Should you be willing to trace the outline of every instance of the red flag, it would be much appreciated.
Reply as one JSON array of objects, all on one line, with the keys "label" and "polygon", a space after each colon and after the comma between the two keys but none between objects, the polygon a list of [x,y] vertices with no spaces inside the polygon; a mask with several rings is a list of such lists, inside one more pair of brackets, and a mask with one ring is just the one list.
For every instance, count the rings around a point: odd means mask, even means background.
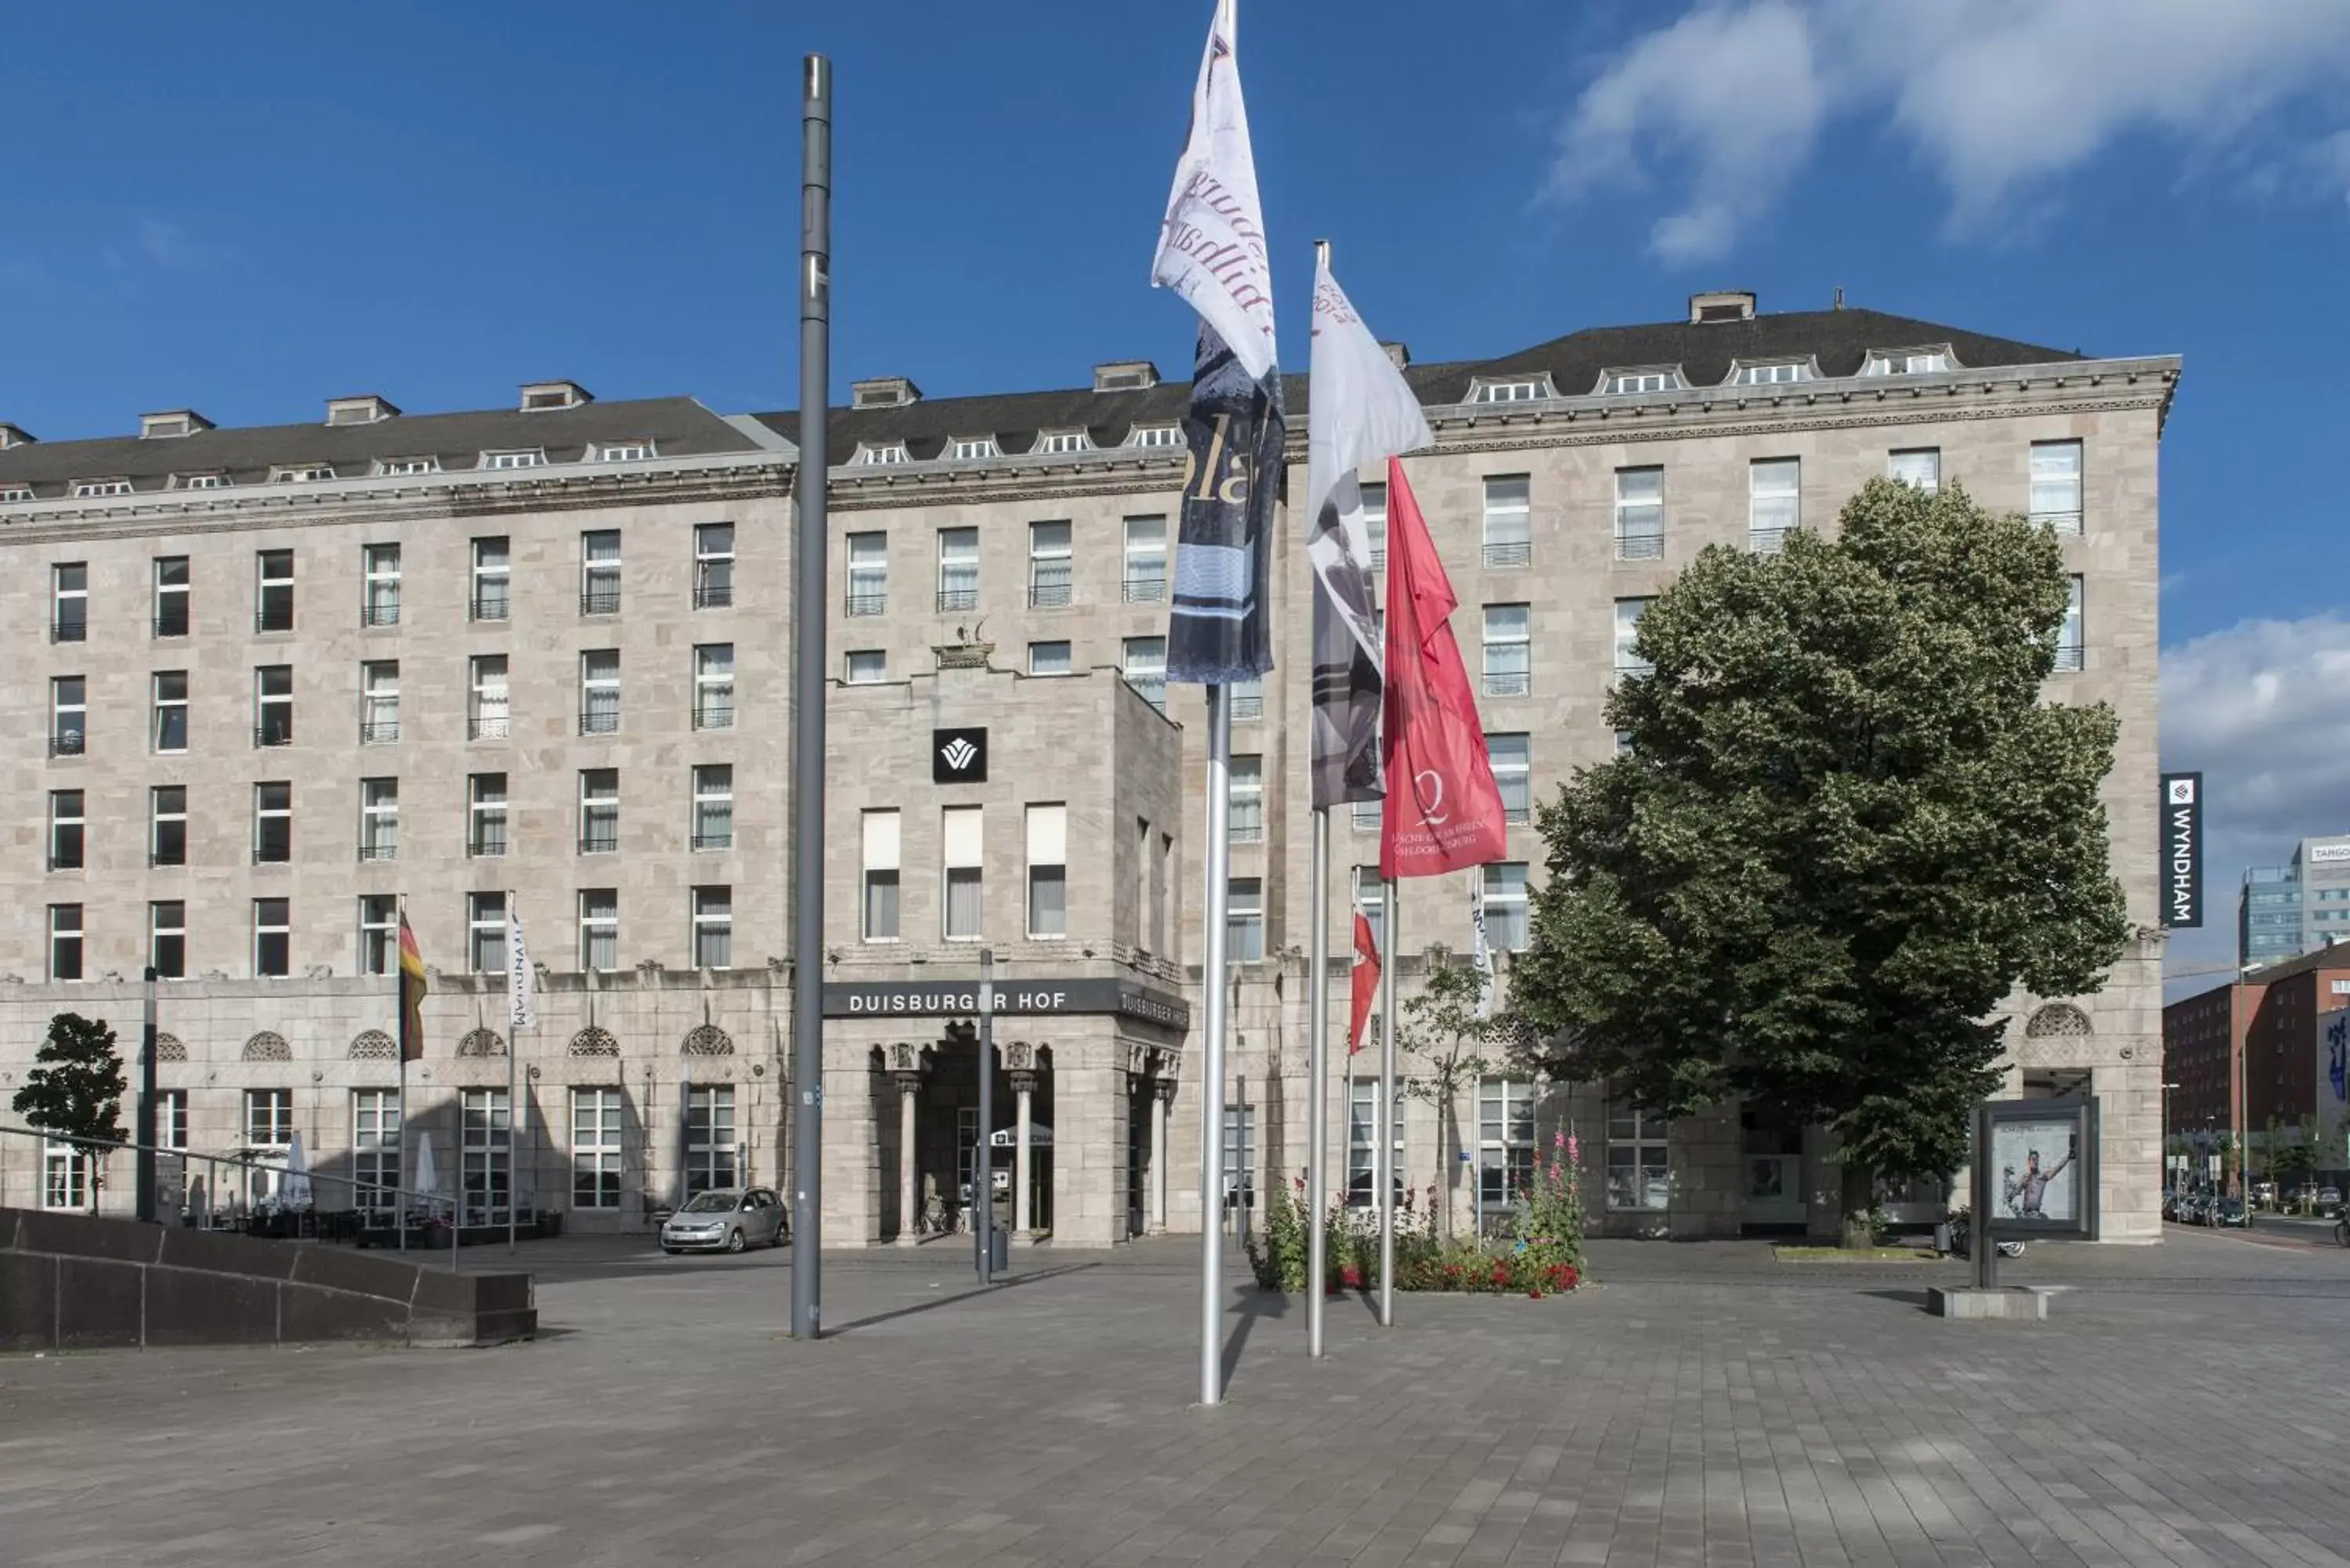
[{"label": "red flag", "polygon": [[1449,618],[1458,604],[1399,459],[1388,459],[1388,586],[1385,635],[1386,687],[1383,760],[1388,786],[1383,810],[1380,869],[1383,878],[1434,876],[1503,859],[1508,852],[1504,817],[1473,697]]},{"label": "red flag", "polygon": [[1354,935],[1355,957],[1350,970],[1351,1002],[1348,1050],[1350,1056],[1361,1049],[1363,1031],[1381,981],[1381,964],[1367,917],[1358,902],[1354,909]]}]

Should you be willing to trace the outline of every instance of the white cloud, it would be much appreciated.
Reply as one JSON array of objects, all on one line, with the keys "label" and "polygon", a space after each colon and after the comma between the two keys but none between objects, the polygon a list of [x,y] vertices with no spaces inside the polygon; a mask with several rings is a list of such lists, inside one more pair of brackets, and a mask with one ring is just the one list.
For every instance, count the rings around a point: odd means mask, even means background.
[{"label": "white cloud", "polygon": [[[2350,6],[2334,0],[2264,0],[2242,5],[2207,0],[1993,0],[1893,5],[1881,0],[1706,0],[1672,25],[1638,39],[1587,88],[1565,121],[1545,193],[1570,199],[1599,184],[1641,182],[1669,164],[1686,191],[1650,236],[1665,261],[1705,260],[1728,251],[1742,225],[1766,211],[1802,168],[1831,118],[1879,119],[1908,143],[1948,189],[1952,232],[1981,235],[2012,227],[2018,210],[2045,203],[2054,184],[2125,137],[2158,133],[2192,162],[2251,134],[2304,93],[2338,83],[2350,69]],[[2350,171],[2350,145],[2335,138],[2291,151],[2295,163]]]}]

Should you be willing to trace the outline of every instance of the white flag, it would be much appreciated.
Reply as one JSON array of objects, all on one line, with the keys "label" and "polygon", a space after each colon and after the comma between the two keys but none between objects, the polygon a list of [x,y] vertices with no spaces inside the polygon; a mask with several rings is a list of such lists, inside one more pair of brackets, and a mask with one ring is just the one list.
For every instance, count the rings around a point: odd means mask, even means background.
[{"label": "white flag", "polygon": [[524,929],[510,894],[508,901],[509,974],[509,1021],[511,1029],[519,1030],[535,1025],[535,974],[528,955]]},{"label": "white flag", "polygon": [[1483,983],[1477,1008],[1477,1016],[1482,1019],[1492,1018],[1496,1005],[1496,979],[1494,963],[1488,940],[1483,895],[1483,873],[1482,867],[1471,871],[1470,879],[1471,937],[1471,961]]},{"label": "white flag", "polygon": [[1176,290],[1232,350],[1252,379],[1261,378],[1277,362],[1270,267],[1237,62],[1235,0],[1218,0],[1194,91],[1188,140],[1174,177],[1152,271],[1152,283]]}]

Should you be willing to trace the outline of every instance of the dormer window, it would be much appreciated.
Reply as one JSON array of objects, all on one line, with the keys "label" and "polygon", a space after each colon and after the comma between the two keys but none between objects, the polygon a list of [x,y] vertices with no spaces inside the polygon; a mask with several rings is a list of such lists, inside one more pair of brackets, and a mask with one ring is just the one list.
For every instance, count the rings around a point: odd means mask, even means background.
[{"label": "dormer window", "polygon": [[1783,361],[1773,363],[1740,364],[1730,379],[1733,385],[1758,386],[1798,383],[1813,379],[1812,368],[1806,361]]},{"label": "dormer window", "polygon": [[1176,448],[1184,445],[1182,431],[1179,425],[1170,424],[1135,426],[1129,436],[1128,444],[1135,447],[1152,448]]},{"label": "dormer window", "polygon": [[308,463],[279,465],[273,470],[269,477],[271,483],[306,483],[329,481],[337,476],[331,465]]},{"label": "dormer window", "polygon": [[918,387],[908,379],[901,377],[887,377],[851,382],[851,408],[867,409],[905,406],[920,400],[921,395]]},{"label": "dormer window", "polygon": [[647,461],[656,456],[654,445],[649,439],[600,443],[598,448],[598,461],[608,462]]},{"label": "dormer window", "polygon": [[74,481],[69,493],[76,498],[93,498],[130,494],[132,490],[130,482],[126,478],[102,478]]},{"label": "dormer window", "polygon": [[525,411],[550,411],[578,407],[592,401],[592,395],[579,384],[567,381],[526,384],[521,388],[520,410]]},{"label": "dormer window", "polygon": [[330,426],[351,426],[371,424],[399,415],[400,410],[380,396],[370,394],[328,400],[327,423]]},{"label": "dormer window", "polygon": [[543,448],[484,452],[479,466],[486,470],[519,470],[546,466],[546,459]]},{"label": "dormer window", "polygon": [[910,460],[905,444],[901,441],[883,444],[859,444],[851,462],[857,465],[887,465],[906,463]]},{"label": "dormer window", "polygon": [[212,422],[192,410],[180,410],[141,415],[141,439],[164,439],[186,437],[213,428]]},{"label": "dormer window", "polygon": [[218,472],[199,472],[176,475],[173,481],[175,487],[185,490],[203,490],[225,487],[226,482],[224,475]]},{"label": "dormer window", "polygon": [[441,465],[437,456],[426,455],[378,460],[375,472],[380,475],[390,476],[427,474],[441,472]]},{"label": "dormer window", "polygon": [[1608,370],[1602,375],[1601,389],[1607,395],[1617,396],[1660,393],[1681,389],[1681,381],[1678,368],[1655,367]]},{"label": "dormer window", "polygon": [[1091,443],[1087,431],[1047,431],[1041,434],[1034,451],[1039,454],[1055,454],[1080,452],[1091,450]]},{"label": "dormer window", "polygon": [[992,436],[953,437],[951,445],[951,457],[957,461],[972,461],[995,458],[1001,455],[997,443]]},{"label": "dormer window", "polygon": [[1948,345],[1932,348],[1870,352],[1860,372],[1863,376],[1910,375],[1943,372],[1954,369],[1954,358]]},{"label": "dormer window", "polygon": [[28,503],[36,499],[33,490],[28,486],[0,486],[0,504]]},{"label": "dormer window", "polygon": [[1551,397],[1552,391],[1546,378],[1480,382],[1473,389],[1469,400],[1477,403],[1502,403],[1539,400]]}]

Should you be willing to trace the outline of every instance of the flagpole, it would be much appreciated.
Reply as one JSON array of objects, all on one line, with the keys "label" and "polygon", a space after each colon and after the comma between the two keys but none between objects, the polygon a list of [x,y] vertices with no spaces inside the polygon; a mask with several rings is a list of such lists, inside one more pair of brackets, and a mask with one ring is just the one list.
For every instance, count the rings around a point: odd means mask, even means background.
[{"label": "flagpole", "polygon": [[1211,1407],[1222,1403],[1222,1126],[1225,1071],[1227,926],[1229,908],[1229,834],[1228,825],[1231,725],[1228,688],[1219,683],[1204,687],[1207,708],[1207,784],[1204,857],[1206,888],[1202,955],[1204,1044],[1201,1096],[1201,1404]]},{"label": "flagpole", "polygon": [[[511,1006],[507,1035],[507,1094],[508,1128],[505,1141],[508,1164],[507,1240],[510,1257],[517,1251],[517,1231],[518,1167],[516,1162],[515,1137],[517,1106],[515,1065],[523,1021],[511,1015],[514,1010]],[[526,961],[526,950],[518,940],[519,929],[515,922],[515,895],[510,888],[507,892],[507,918],[510,945],[508,960],[510,988],[519,985],[518,963]]]},{"label": "flagpole", "polygon": [[[1308,1128],[1309,1158],[1307,1185],[1308,1255],[1306,1315],[1310,1357],[1320,1358],[1325,1353],[1325,1305],[1327,1262],[1325,1218],[1327,1203],[1327,1086],[1329,870],[1328,864],[1329,811],[1318,805],[1312,809],[1309,842],[1309,958]],[[1317,269],[1327,268],[1330,252],[1329,241],[1315,241]]]},{"label": "flagpole", "polygon": [[1378,1180],[1380,1223],[1379,1322],[1387,1328],[1394,1326],[1395,1180],[1393,1147],[1397,1061],[1395,986],[1399,964],[1399,882],[1389,878],[1384,888],[1383,933],[1386,959],[1381,970],[1381,1055],[1379,1101],[1378,1111],[1379,1175]]},{"label": "flagpole", "polygon": [[395,1033],[399,1063],[398,1109],[399,1123],[396,1145],[398,1176],[392,1194],[398,1223],[399,1249],[404,1252],[408,1245],[405,1200],[414,1173],[407,1156],[409,1125],[406,1106],[408,1055],[406,991],[406,975],[399,941],[399,932],[405,928],[404,900],[397,900],[390,971],[395,983]]}]

